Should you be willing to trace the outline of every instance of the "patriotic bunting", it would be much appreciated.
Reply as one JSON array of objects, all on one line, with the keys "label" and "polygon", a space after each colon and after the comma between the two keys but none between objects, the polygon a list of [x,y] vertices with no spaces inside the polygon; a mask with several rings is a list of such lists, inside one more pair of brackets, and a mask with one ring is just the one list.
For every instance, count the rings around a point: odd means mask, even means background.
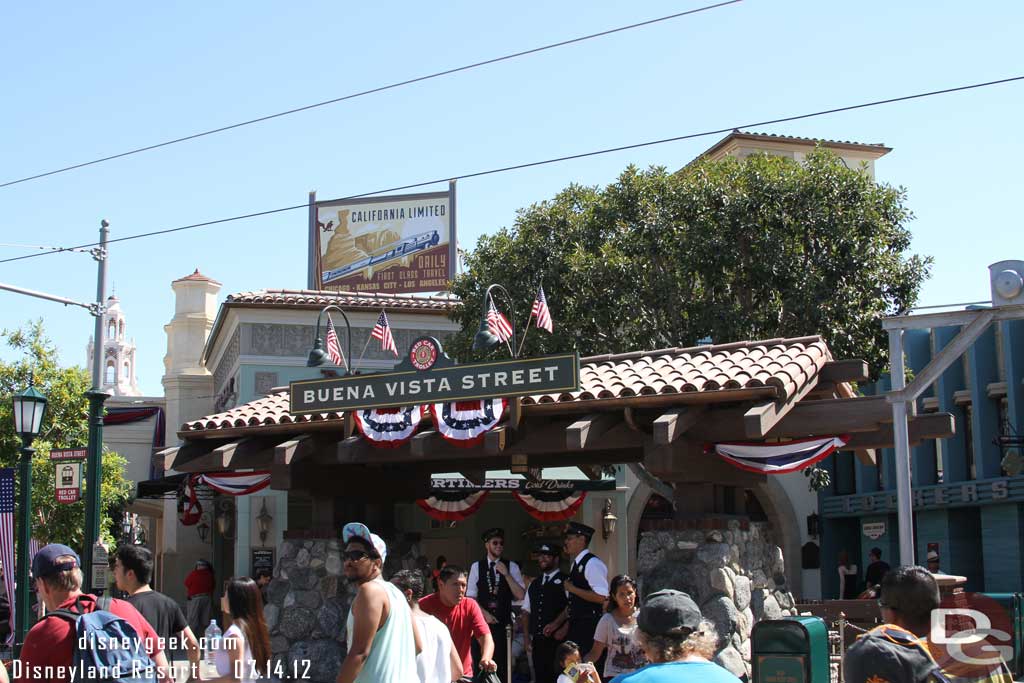
[{"label": "patriotic bunting", "polygon": [[417,430],[426,412],[425,407],[417,405],[404,407],[357,410],[353,412],[356,425],[359,431],[371,445],[381,448],[392,448],[400,446],[409,440]]},{"label": "patriotic bunting", "polygon": [[538,520],[548,522],[566,520],[573,516],[583,504],[587,492],[574,490],[561,491],[537,491],[529,493],[512,492],[515,498],[531,516]]},{"label": "patriotic bunting", "polygon": [[502,342],[507,342],[512,336],[512,328],[507,318],[497,310],[492,299],[487,314],[486,322],[489,331]]},{"label": "patriotic bunting", "polygon": [[416,500],[417,504],[432,518],[442,521],[462,521],[478,511],[490,492],[484,491],[476,492],[439,492],[426,499]]},{"label": "patriotic bunting", "polygon": [[549,333],[553,333],[553,321],[546,300],[542,284],[539,288],[532,307],[531,314],[535,319],[535,324],[538,329],[544,329]]},{"label": "patriotic bunting", "polygon": [[263,489],[270,485],[271,474],[265,470],[257,472],[225,472],[213,474],[201,474],[192,476],[192,485],[194,486],[200,483],[205,484],[220,493],[228,495],[247,495]]},{"label": "patriotic bunting", "polygon": [[851,438],[847,435],[796,440],[775,444],[737,442],[731,443],[722,443],[706,446],[706,452],[714,451],[725,460],[736,467],[748,471],[764,474],[781,474],[801,470],[823,459],[846,444]]},{"label": "patriotic bunting", "polygon": [[197,524],[200,520],[202,515],[203,509],[200,503],[195,489],[196,483],[193,477],[186,477],[183,481],[178,493],[178,512],[179,520],[183,526],[191,526]]},{"label": "patriotic bunting", "polygon": [[504,415],[507,404],[504,398],[431,404],[430,409],[439,433],[446,440],[459,447],[473,447],[482,441],[486,432],[494,428]]}]

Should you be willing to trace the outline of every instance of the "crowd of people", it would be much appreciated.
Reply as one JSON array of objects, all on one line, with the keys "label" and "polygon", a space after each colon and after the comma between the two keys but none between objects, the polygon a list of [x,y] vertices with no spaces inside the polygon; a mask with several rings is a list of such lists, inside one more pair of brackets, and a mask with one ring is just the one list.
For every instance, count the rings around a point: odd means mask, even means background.
[{"label": "crowd of people", "polygon": [[[481,681],[507,681],[515,602],[521,602],[521,622],[535,683],[663,683],[679,681],[736,683],[740,680],[713,662],[718,636],[688,595],[672,590],[658,591],[639,606],[636,582],[625,574],[609,580],[607,566],[588,549],[595,529],[575,522],[567,524],[561,548],[547,543],[534,548],[541,574],[526,585],[520,566],[504,557],[504,532],[498,527],[483,533],[484,557],[465,568],[446,563],[434,573],[435,592],[424,596],[424,575],[416,570],[403,570],[386,582],[381,572],[388,553],[384,540],[361,523],[346,524],[342,534],[345,576],[358,587],[349,615],[348,650],[337,683],[443,683]],[[569,574],[560,571],[562,549],[573,560]]]}]

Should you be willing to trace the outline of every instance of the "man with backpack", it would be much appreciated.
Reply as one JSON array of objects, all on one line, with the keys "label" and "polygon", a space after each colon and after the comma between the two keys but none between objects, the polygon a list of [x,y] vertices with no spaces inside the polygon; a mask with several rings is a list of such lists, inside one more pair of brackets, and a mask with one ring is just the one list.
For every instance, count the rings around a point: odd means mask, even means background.
[{"label": "man with backpack", "polygon": [[106,681],[124,680],[173,682],[165,655],[160,648],[156,632],[131,604],[117,599],[101,598],[81,592],[83,578],[79,556],[70,548],[61,544],[49,544],[38,551],[32,561],[32,573],[39,598],[47,607],[47,614],[34,625],[26,636],[19,659],[13,665],[14,681],[69,683],[75,670],[75,680]]}]

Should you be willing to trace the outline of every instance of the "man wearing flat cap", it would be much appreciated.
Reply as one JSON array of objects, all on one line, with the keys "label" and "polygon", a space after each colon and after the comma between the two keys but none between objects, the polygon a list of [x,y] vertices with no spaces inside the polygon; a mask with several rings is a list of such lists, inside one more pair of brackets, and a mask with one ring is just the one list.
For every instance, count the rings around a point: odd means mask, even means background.
[{"label": "man wearing flat cap", "polygon": [[525,595],[525,583],[520,569],[517,563],[503,559],[505,533],[503,529],[497,527],[486,530],[482,535],[485,551],[484,558],[471,564],[466,595],[478,602],[489,625],[494,643],[494,660],[497,665],[497,676],[505,683],[507,675],[507,656],[506,627],[513,623],[512,603],[523,599]]},{"label": "man wearing flat cap", "polygon": [[523,629],[527,650],[531,651],[536,683],[552,683],[556,680],[555,655],[559,644],[564,641],[567,630],[565,609],[568,601],[564,586],[568,576],[559,569],[559,549],[555,544],[541,543],[533,549],[542,574],[530,583],[522,608]]},{"label": "man wearing flat cap", "polygon": [[565,588],[568,594],[568,608],[569,626],[568,639],[578,644],[582,653],[588,652],[592,649],[596,626],[602,615],[604,604],[609,594],[608,569],[604,562],[589,550],[589,544],[595,532],[595,528],[576,522],[570,522],[565,530],[563,545],[568,558],[572,560],[571,570]]},{"label": "man wearing flat cap", "polygon": [[711,661],[717,647],[717,637],[713,625],[703,618],[697,605],[687,594],[674,590],[666,589],[649,594],[638,614],[635,637],[650,663],[638,670],[614,677],[610,683],[740,683],[739,679],[727,670]]}]

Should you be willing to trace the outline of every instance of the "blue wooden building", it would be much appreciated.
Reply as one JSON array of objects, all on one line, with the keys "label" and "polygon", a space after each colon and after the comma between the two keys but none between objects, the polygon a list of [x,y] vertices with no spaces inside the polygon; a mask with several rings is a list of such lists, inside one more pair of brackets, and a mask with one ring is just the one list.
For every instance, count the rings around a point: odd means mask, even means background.
[{"label": "blue wooden building", "polygon": [[[1024,591],[1024,477],[1003,437],[1024,435],[1024,321],[993,324],[957,363],[953,363],[916,403],[917,413],[948,412],[955,416],[956,434],[948,439],[924,440],[913,447],[911,458],[916,560],[924,566],[929,549],[938,554],[941,571],[968,577],[967,590],[994,592]],[[896,510],[896,482],[893,450],[879,450],[876,467],[864,464],[849,452],[840,452],[826,461],[833,483],[819,497],[822,531],[821,563],[823,598],[837,598],[839,587],[837,564],[840,552],[846,551],[859,568],[859,581],[863,583],[868,553],[874,547],[881,548],[884,560],[895,566],[899,556]],[[904,336],[906,366],[917,373],[958,334],[960,327],[943,327],[926,330],[908,330]],[[884,377],[876,384],[860,388],[866,395],[889,391],[889,377]]]}]

